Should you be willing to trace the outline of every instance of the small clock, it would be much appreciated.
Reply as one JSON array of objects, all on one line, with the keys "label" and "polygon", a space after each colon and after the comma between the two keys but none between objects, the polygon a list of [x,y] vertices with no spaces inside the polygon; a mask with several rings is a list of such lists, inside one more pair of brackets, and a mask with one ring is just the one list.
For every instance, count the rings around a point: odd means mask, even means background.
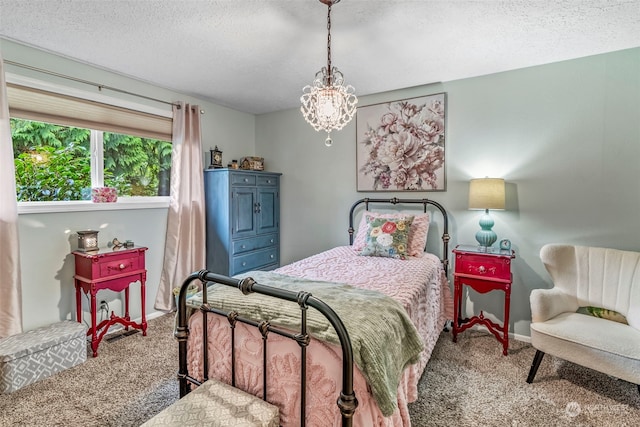
[{"label": "small clock", "polygon": [[216,145],[214,149],[210,149],[211,161],[211,165],[210,163],[209,169],[214,168],[221,168],[223,167],[222,162],[222,152]]},{"label": "small clock", "polygon": [[77,231],[78,239],[78,251],[86,252],[95,251],[99,251],[98,244],[98,240],[97,236],[99,231],[91,230],[85,230],[83,231]]},{"label": "small clock", "polygon": [[511,248],[511,243],[509,239],[502,239],[500,242],[500,250],[510,250]]}]

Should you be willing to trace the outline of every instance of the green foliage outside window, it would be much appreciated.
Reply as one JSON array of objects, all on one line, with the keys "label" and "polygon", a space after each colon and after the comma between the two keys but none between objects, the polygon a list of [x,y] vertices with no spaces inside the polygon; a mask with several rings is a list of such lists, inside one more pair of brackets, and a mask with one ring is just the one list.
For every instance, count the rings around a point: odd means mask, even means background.
[{"label": "green foliage outside window", "polygon": [[[18,201],[46,201],[85,200],[90,199],[91,179],[91,130],[12,118],[11,123],[16,174],[16,188]],[[104,171],[104,185],[117,188],[119,196],[150,196],[169,195],[169,183],[172,146],[171,142],[133,136],[104,132],[103,137]]]}]

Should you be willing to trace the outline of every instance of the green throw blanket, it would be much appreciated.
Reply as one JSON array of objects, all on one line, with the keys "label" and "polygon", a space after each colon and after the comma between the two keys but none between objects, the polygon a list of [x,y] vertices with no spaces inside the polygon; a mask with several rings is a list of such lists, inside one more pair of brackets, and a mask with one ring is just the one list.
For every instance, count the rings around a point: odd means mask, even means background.
[{"label": "green throw blanket", "polygon": [[[251,277],[259,284],[296,291],[305,291],[329,305],[342,320],[350,336],[355,362],[370,386],[372,393],[384,415],[390,416],[397,407],[397,391],[404,368],[418,361],[423,345],[416,329],[401,304],[379,292],[361,289],[344,284],[306,280],[271,272],[253,271],[234,277],[238,278]],[[243,316],[259,320],[267,320],[274,325],[299,330],[300,312],[298,304],[255,293],[245,296],[237,289],[219,284],[210,284],[207,295],[210,305],[225,310],[235,310]],[[333,328],[321,313],[310,307],[307,314],[307,323],[310,334],[318,339],[339,345],[339,340]],[[191,307],[198,306],[202,293],[197,293],[188,303]]]}]

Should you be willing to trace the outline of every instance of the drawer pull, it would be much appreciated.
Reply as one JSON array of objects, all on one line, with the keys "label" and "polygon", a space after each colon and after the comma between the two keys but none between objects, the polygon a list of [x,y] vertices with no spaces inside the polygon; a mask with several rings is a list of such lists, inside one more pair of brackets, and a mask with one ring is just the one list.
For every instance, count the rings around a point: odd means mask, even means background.
[{"label": "drawer pull", "polygon": [[272,253],[270,256],[271,260],[272,259],[275,257]]},{"label": "drawer pull", "polygon": [[132,263],[124,264],[125,263],[121,263],[117,265],[109,265],[107,266],[107,270],[112,271],[121,271],[126,269],[127,268],[132,267]]},{"label": "drawer pull", "polygon": [[480,273],[484,273],[486,272],[486,268],[485,267],[481,265],[482,266],[479,266],[478,270]]},{"label": "drawer pull", "polygon": [[274,243],[274,239],[272,239],[271,238],[270,243]]},{"label": "drawer pull", "polygon": [[268,178],[267,183],[270,184],[271,182],[270,178],[269,180]]},{"label": "drawer pull", "polygon": [[241,248],[244,249],[247,247],[243,244],[242,246],[241,244]]},{"label": "drawer pull", "polygon": [[246,266],[246,262],[243,262],[242,265],[243,267]]},{"label": "drawer pull", "polygon": [[244,178],[244,182],[248,182],[248,178]]}]

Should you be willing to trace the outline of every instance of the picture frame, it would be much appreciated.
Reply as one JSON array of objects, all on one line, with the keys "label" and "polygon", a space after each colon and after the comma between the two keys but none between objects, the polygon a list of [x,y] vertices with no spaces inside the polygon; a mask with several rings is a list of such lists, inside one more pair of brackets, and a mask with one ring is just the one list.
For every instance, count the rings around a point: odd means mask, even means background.
[{"label": "picture frame", "polygon": [[445,144],[446,112],[446,93],[438,93],[413,98],[358,107],[356,114],[356,142],[357,192],[404,191],[446,191]]}]

